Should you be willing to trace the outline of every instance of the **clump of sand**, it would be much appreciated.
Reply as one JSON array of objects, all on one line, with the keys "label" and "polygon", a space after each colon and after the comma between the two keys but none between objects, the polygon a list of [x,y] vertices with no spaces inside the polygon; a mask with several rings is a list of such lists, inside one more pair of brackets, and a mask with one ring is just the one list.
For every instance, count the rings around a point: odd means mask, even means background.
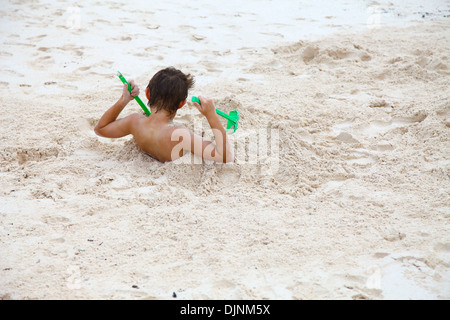
[{"label": "clump of sand", "polygon": [[[173,291],[180,298],[205,299],[330,299],[449,298],[449,192],[450,38],[446,22],[436,21],[403,28],[376,28],[359,33],[331,36],[315,41],[302,41],[276,47],[267,55],[247,54],[241,61],[242,72],[234,79],[219,79],[196,88],[202,94],[216,98],[217,107],[226,111],[238,109],[241,117],[238,130],[233,136],[238,151],[236,164],[194,163],[195,159],[189,154],[180,162],[162,164],[142,153],[130,137],[113,140],[96,137],[92,129],[106,106],[94,90],[75,98],[46,95],[26,96],[13,100],[3,95],[0,136],[0,251],[0,297],[13,299],[94,298],[170,299]],[[179,110],[176,120],[198,132],[210,135],[206,122],[192,107]],[[34,110],[32,115],[23,111],[24,104]],[[137,111],[131,107],[124,113]]]}]

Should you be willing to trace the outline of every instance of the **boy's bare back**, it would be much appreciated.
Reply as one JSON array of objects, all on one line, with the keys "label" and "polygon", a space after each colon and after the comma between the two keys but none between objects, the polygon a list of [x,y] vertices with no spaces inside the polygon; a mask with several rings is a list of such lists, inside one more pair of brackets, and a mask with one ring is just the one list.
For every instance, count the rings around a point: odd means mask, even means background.
[{"label": "boy's bare back", "polygon": [[180,141],[171,141],[175,130],[188,130],[179,126],[177,126],[156,124],[143,114],[136,114],[135,118],[132,125],[131,133],[134,137],[136,142],[142,151],[150,155],[154,158],[162,162],[172,161],[184,155],[182,153],[178,153],[178,155],[172,155],[172,151]]}]

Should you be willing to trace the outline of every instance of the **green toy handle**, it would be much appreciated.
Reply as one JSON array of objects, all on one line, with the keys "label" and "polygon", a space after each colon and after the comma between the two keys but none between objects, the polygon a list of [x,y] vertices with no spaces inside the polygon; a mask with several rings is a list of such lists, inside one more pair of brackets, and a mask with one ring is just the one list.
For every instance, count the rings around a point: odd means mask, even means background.
[{"label": "green toy handle", "polygon": [[[233,133],[237,130],[239,118],[239,112],[235,110],[231,111],[230,110],[230,114],[228,114],[218,109],[215,109],[216,113],[221,116],[228,120],[227,125],[227,133],[228,131],[229,130],[233,130]],[[196,102],[201,105],[201,102],[199,98],[195,96],[193,96],[191,100],[192,102]]]},{"label": "green toy handle", "polygon": [[[149,116],[151,113],[148,109],[146,105],[145,105],[139,97],[139,96],[134,97],[134,98],[138,103],[146,114]],[[123,83],[128,85],[128,89],[131,93],[131,86],[120,72],[118,71],[117,75],[122,82]]]},{"label": "green toy handle", "polygon": [[[237,120],[233,118],[229,116],[229,115],[222,111],[218,109],[216,109],[216,113],[221,116],[231,121],[234,121]],[[192,97],[192,102],[196,102],[201,105],[201,102],[199,98],[195,96]]]}]

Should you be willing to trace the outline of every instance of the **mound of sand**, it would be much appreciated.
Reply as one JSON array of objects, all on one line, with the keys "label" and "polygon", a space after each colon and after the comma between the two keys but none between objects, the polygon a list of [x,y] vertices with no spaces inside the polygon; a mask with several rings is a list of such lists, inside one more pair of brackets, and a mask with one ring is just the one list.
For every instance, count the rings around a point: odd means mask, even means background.
[{"label": "mound of sand", "polygon": [[[179,298],[246,299],[330,299],[450,298],[449,178],[450,104],[450,36],[447,22],[436,21],[405,28],[376,28],[359,33],[331,36],[315,41],[302,41],[276,47],[267,55],[254,54],[242,55],[240,75],[233,79],[220,79],[197,87],[196,91],[215,98],[217,107],[225,111],[239,110],[241,118],[238,130],[233,136],[237,152],[235,165],[196,163],[189,154],[177,162],[162,164],[143,154],[131,138],[110,140],[97,137],[92,129],[107,106],[94,89],[81,95],[61,97],[38,92],[13,99],[4,94],[1,98],[0,131],[0,297],[13,299],[116,298],[170,299],[173,291]],[[181,109],[175,120],[200,133],[211,135],[207,124],[193,107]],[[211,61],[204,60],[197,68],[210,68]],[[134,112],[139,108],[135,104],[123,113]]]}]

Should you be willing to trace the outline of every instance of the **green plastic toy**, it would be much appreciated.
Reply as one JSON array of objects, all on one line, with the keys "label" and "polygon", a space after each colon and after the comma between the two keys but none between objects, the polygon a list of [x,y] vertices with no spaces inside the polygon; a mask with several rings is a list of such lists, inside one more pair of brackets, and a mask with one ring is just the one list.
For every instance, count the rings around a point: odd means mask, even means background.
[{"label": "green plastic toy", "polygon": [[[139,96],[134,97],[134,98],[138,103],[146,114],[149,116],[151,113],[148,109],[146,105],[145,105],[139,97]],[[123,83],[128,85],[128,89],[131,93],[131,86],[120,72],[118,71],[117,75],[122,82]]]},{"label": "green plastic toy", "polygon": [[[221,116],[228,120],[227,125],[227,132],[231,129],[233,129],[233,133],[237,130],[238,126],[239,116],[239,112],[235,110],[232,111],[228,114],[216,108],[216,113]],[[200,100],[198,97],[194,96],[192,98],[192,102],[196,102],[200,104],[201,104]]]}]

